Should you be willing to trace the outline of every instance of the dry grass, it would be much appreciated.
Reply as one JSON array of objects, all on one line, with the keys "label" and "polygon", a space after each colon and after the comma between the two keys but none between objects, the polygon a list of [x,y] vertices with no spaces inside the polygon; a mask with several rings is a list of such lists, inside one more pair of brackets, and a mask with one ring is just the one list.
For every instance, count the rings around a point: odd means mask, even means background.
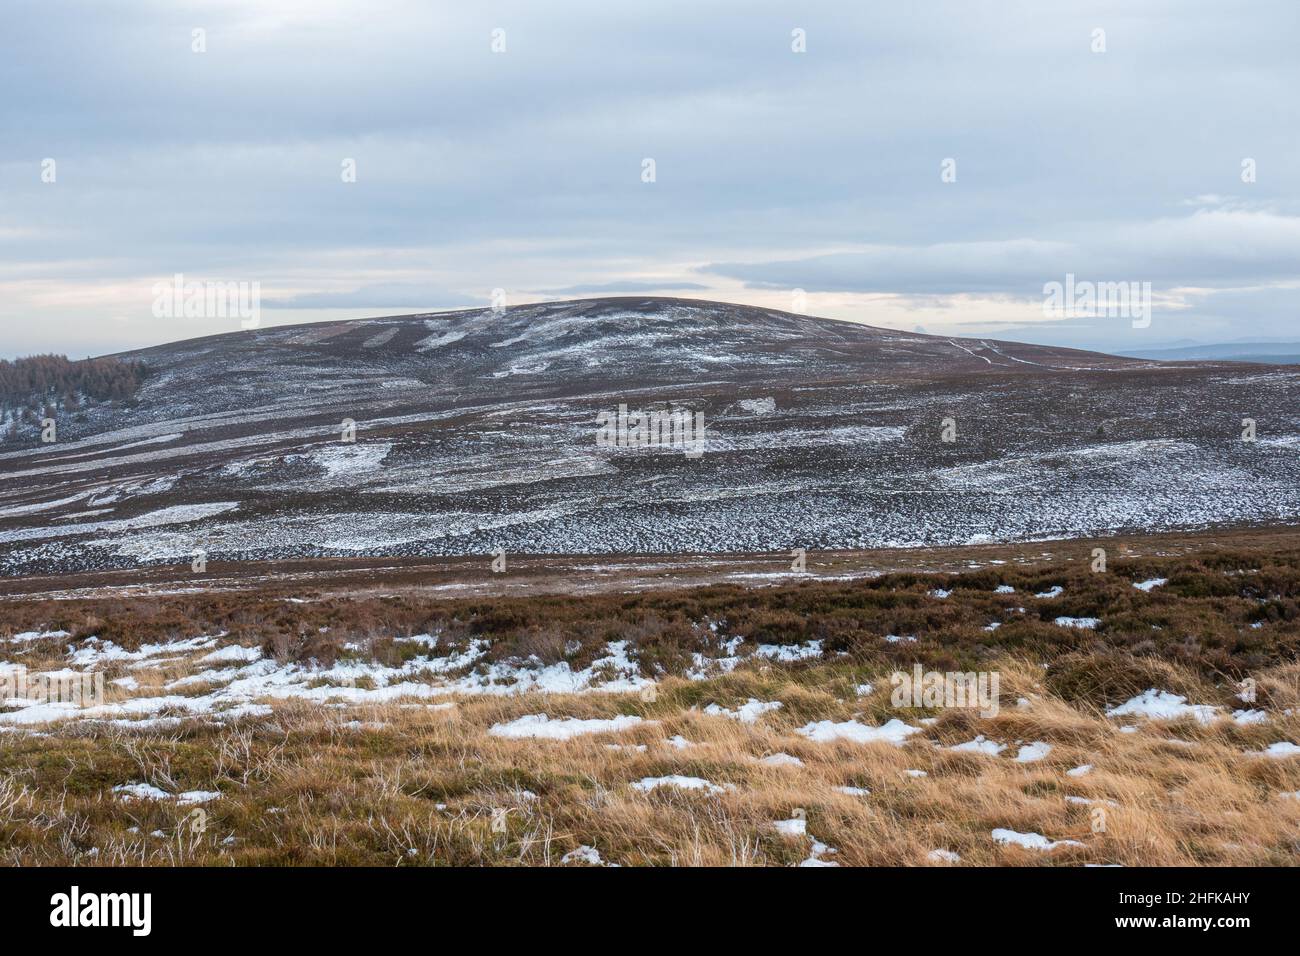
[{"label": "dry grass", "polygon": [[[274,715],[222,727],[195,720],[164,734],[70,724],[46,737],[6,735],[0,761],[0,861],[11,864],[347,864],[554,865],[569,851],[586,844],[622,865],[784,865],[806,859],[810,841],[780,836],[770,824],[805,810],[809,835],[839,851],[831,858],[845,865],[926,865],[928,851],[941,848],[960,853],[964,864],[1295,865],[1300,859],[1300,802],[1279,796],[1300,789],[1300,761],[1247,756],[1275,739],[1300,737],[1300,717],[1285,717],[1264,727],[1148,723],[1135,733],[1119,733],[1117,722],[1054,696],[1036,684],[1032,665],[1010,661],[1002,665],[1004,692],[1036,694],[1030,709],[1010,707],[988,720],[961,709],[944,711],[907,745],[810,742],[793,731],[809,720],[890,714],[887,686],[862,701],[837,695],[846,675],[832,666],[739,673],[701,685],[669,681],[652,703],[631,694],[468,699],[448,711],[394,704],[339,709],[294,703],[278,706]],[[510,740],[487,735],[492,724],[542,710],[554,716],[601,717],[634,712],[654,721],[620,733],[558,741]],[[169,801],[128,801],[110,793],[116,784],[148,782],[171,792],[218,789],[223,796],[204,805],[206,829],[194,833],[192,810]],[[978,732],[998,741],[1047,741],[1054,749],[1040,762],[1019,765],[1010,758],[948,751]],[[787,703],[752,726],[689,709],[698,698],[734,704],[752,696]],[[644,794],[629,787],[636,780],[677,774],[735,788],[716,795],[666,789]],[[1045,853],[994,844],[994,827],[1080,841]],[[1065,801],[1067,794],[1106,802],[1105,832],[1093,832],[1092,807]],[[758,760],[776,752],[800,757],[803,767],[772,767]],[[680,751],[664,743],[677,733],[697,745]],[[1086,777],[1068,777],[1064,771],[1087,762],[1096,768]],[[845,784],[871,790],[867,797],[839,793]]]},{"label": "dry grass", "polygon": [[[1300,761],[1249,755],[1278,740],[1300,741],[1300,554],[1286,549],[1114,563],[1107,575],[1091,574],[1081,561],[1055,567],[982,569],[963,575],[893,575],[865,581],[807,584],[749,591],[729,586],[632,595],[451,601],[336,597],[292,605],[280,595],[190,595],[147,601],[7,602],[0,633],[61,626],[80,639],[93,633],[127,648],[222,630],[280,660],[324,662],[349,655],[394,665],[413,649],[392,637],[435,630],[444,637],[439,654],[473,639],[491,640],[488,661],[527,657],[586,666],[608,640],[628,640],[644,674],[658,680],[656,700],[606,694],[461,698],[450,710],[402,703],[341,707],[295,701],[275,703],[273,715],[227,722],[191,717],[162,732],[75,721],[32,734],[0,730],[0,862],[7,864],[335,864],[553,865],[582,845],[621,865],[789,865],[809,857],[809,839],[782,837],[771,824],[804,810],[809,836],[839,851],[829,858],[843,865],[936,865],[931,850],[956,851],[965,865],[1295,865],[1300,862],[1300,799]],[[1002,712],[987,720],[965,709],[918,711],[892,707],[888,674],[916,663],[939,670],[994,670],[1001,676]],[[1129,734],[1102,710],[1152,686],[1232,711],[1239,678],[1255,679],[1267,724],[1142,722]],[[783,645],[821,639],[827,655],[815,662],[782,666],[751,659],[729,675],[694,682],[681,676],[693,652],[717,656],[719,643],[734,635]],[[511,740],[488,735],[493,724],[538,712],[583,718],[635,713],[648,721],[621,733],[559,741]],[[812,742],[795,732],[810,721],[857,719],[876,726],[894,717],[928,724],[905,745]],[[191,806],[122,799],[112,787],[144,781],[169,792],[220,791],[197,832]],[[732,707],[750,698],[784,703],[753,726],[700,712],[710,702]],[[107,678],[132,673],[147,694],[195,668],[186,659],[147,670],[107,669]],[[1044,852],[996,845],[994,827],[1081,843]],[[718,794],[630,786],[644,777],[695,776],[730,789]],[[65,640],[25,642],[19,659],[31,668],[63,666]],[[950,750],[978,734],[1009,745],[999,757]],[[1016,763],[1016,744],[1035,740],[1053,747],[1038,763]],[[1058,614],[1103,618],[1096,632],[1055,627]],[[759,761],[776,752],[798,756],[803,766],[777,768]],[[1130,585],[1156,575],[1169,583],[1147,594]],[[1032,593],[1060,584],[1062,597],[1039,601]],[[889,633],[919,635],[916,643],[885,643]],[[679,733],[696,746],[678,750],[665,742]],[[1082,763],[1096,768],[1084,777],[1065,774]],[[992,593],[1001,582],[1016,586],[1015,596]],[[935,586],[953,589],[947,600],[928,596]],[[866,787],[870,796],[845,795],[842,786]],[[862,698],[853,689],[866,681],[878,689]]]}]

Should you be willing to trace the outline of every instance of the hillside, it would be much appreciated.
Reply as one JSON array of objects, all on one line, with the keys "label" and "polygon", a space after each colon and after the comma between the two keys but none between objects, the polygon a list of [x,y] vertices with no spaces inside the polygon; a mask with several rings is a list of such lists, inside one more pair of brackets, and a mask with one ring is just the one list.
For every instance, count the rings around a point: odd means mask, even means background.
[{"label": "hillside", "polygon": [[[602,299],[235,332],[127,353],[150,370],[131,407],[103,406],[82,422],[62,421],[57,445],[6,443],[0,453],[0,572],[14,574],[188,563],[197,549],[213,558],[520,553],[679,553],[938,545],[1290,521],[1300,516],[1300,369],[1207,363],[1174,365],[1013,343],[922,335],[719,303],[640,298]],[[620,407],[700,412],[707,434],[692,456],[680,448],[597,447],[597,417]],[[1245,417],[1257,419],[1258,442],[1240,440]],[[355,422],[355,442],[344,441],[346,422]]]}]

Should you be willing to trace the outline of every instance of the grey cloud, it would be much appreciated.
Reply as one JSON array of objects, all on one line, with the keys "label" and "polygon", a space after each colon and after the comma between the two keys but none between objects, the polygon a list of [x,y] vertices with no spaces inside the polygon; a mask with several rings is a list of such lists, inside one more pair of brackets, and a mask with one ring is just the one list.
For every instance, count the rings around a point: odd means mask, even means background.
[{"label": "grey cloud", "polygon": [[[261,280],[278,314],[309,308],[380,308],[434,270],[428,294],[479,289],[545,289],[556,295],[636,291],[623,276],[664,275],[673,289],[778,288],[936,296],[966,294],[1030,299],[1066,271],[1211,287],[1282,283],[1294,275],[1300,180],[1293,133],[1300,125],[1292,0],[1266,0],[1241,13],[1216,0],[976,5],[966,0],[866,6],[827,2],[707,6],[680,0],[644,6],[577,0],[558,6],[511,0],[488,7],[395,0],[391,4],[146,2],[110,5],[84,0],[9,5],[0,39],[0,178],[5,200],[0,212],[0,326],[19,329],[27,346],[77,351],[86,341],[146,344],[148,298],[92,294],[175,272]],[[1221,298],[1212,328],[1232,327],[1238,305]],[[40,183],[41,158],[58,159],[58,184]],[[808,53],[790,52],[791,28],[807,30]],[[1241,158],[1257,160],[1258,182],[1240,182]],[[207,53],[190,52],[192,28],[207,29]],[[489,32],[506,29],[507,53],[490,53]],[[1107,53],[1089,51],[1091,30],[1107,29]],[[342,159],[357,160],[357,183],[340,182]],[[956,158],[957,182],[940,182],[940,162]],[[657,182],[639,181],[644,157],[656,159]]]},{"label": "grey cloud", "polygon": [[539,294],[550,296],[594,295],[627,293],[632,294],[677,291],[705,290],[711,287],[700,283],[686,282],[671,282],[618,281],[611,282],[574,285],[566,287],[538,290]]}]

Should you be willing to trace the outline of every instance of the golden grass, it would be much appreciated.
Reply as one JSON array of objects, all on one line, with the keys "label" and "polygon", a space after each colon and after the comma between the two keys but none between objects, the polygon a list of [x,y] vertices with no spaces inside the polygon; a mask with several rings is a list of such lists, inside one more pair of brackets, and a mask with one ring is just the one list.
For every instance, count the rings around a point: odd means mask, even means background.
[{"label": "golden grass", "polygon": [[[1300,801],[1279,796],[1300,789],[1300,760],[1248,756],[1275,740],[1300,740],[1300,715],[1275,711],[1268,725],[1144,723],[1132,734],[1088,705],[1068,702],[1050,692],[1035,661],[1006,658],[989,663],[1002,674],[1003,709],[989,720],[965,710],[943,710],[905,745],[812,742],[794,732],[809,720],[859,718],[874,725],[895,715],[913,724],[926,713],[891,708],[887,673],[875,674],[876,693],[858,700],[852,683],[870,676],[844,665],[746,668],[706,683],[667,679],[653,702],[634,695],[522,696],[460,699],[450,710],[390,704],[341,708],[301,702],[277,704],[273,715],[228,725],[192,718],[165,732],[72,723],[50,729],[47,736],[0,732],[0,862],[8,864],[228,864],[557,865],[565,853],[585,844],[621,865],[790,865],[809,857],[809,839],[782,837],[770,824],[803,810],[809,836],[839,851],[823,858],[859,866],[946,865],[927,858],[932,849],[955,851],[966,865],[1294,865],[1300,862]],[[624,732],[559,741],[502,739],[486,733],[495,723],[537,712],[587,718],[637,713],[648,721]],[[113,785],[146,781],[169,791],[220,790],[197,833],[192,807],[113,796]],[[691,708],[713,700],[732,707],[750,697],[785,702],[752,726]],[[995,827],[1081,842],[1046,852],[999,846],[990,837]],[[675,773],[731,787],[717,795],[663,788],[643,794],[629,784]],[[1275,702],[1294,700],[1298,668],[1286,664],[1257,675]],[[978,734],[1010,745],[999,757],[947,749]],[[1038,763],[1015,763],[1015,742],[1046,741],[1053,750]],[[1170,678],[1212,695],[1202,677],[1171,664]],[[775,752],[795,755],[804,766],[774,767],[759,761]],[[677,750],[664,742],[678,733],[696,745]],[[836,787],[867,787],[870,796],[848,796]],[[1096,769],[1072,778],[1065,771],[1086,762]],[[1067,795],[1100,801],[1089,806],[1066,801]],[[1093,818],[1104,807],[1104,830]]]}]

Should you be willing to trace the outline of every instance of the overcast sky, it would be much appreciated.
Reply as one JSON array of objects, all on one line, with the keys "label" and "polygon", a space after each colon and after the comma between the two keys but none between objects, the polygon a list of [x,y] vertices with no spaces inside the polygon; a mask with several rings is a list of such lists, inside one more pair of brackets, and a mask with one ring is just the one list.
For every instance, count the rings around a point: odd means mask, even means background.
[{"label": "overcast sky", "polygon": [[[1127,350],[1189,342],[1300,339],[1300,15],[1295,0],[1070,2],[1066,0],[890,0],[886,2],[448,2],[265,0],[242,2],[5,0],[0,50],[0,356],[45,351],[97,354],[239,328],[232,320],[154,317],[154,284],[179,272],[189,280],[259,282],[262,325],[484,305],[498,287],[514,302],[629,292],[713,298],[789,309],[802,288],[808,312],[892,327]],[[1078,280],[1151,282],[1152,322],[1142,329],[1126,318],[1048,318],[1042,286],[1070,274]],[[356,182],[344,182],[343,162],[355,160]],[[643,182],[644,159],[654,159],[654,182]]]}]

